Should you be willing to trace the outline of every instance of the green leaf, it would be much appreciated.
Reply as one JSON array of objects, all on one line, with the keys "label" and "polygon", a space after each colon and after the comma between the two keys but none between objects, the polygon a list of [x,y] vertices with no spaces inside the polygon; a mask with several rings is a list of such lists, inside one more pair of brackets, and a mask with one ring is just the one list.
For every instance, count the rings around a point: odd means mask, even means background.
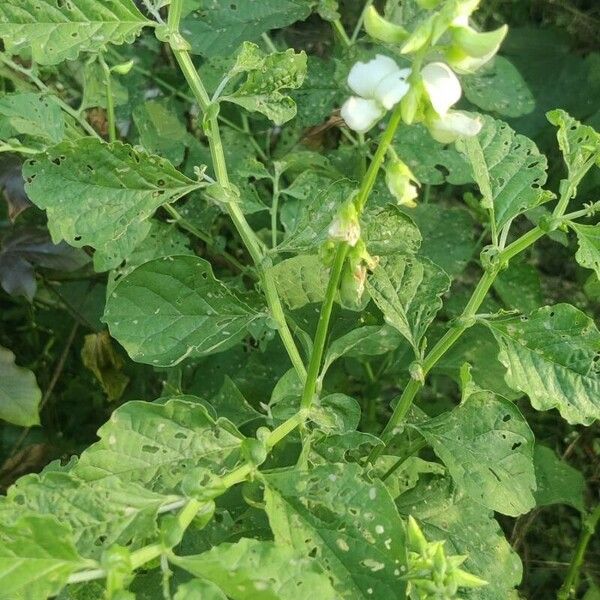
[{"label": "green leaf", "polygon": [[461,81],[466,98],[472,103],[487,112],[493,112],[505,117],[514,118],[531,113],[535,107],[535,98],[518,70],[510,61],[503,57],[497,55],[493,61],[484,66],[474,74],[462,77]]},{"label": "green leaf", "polygon": [[422,240],[422,236],[414,222],[409,216],[402,212],[395,206],[390,204],[384,207],[367,211],[362,217],[362,235],[366,242],[368,251],[372,254],[378,256],[383,256],[400,253],[407,254],[413,254],[418,250]]},{"label": "green leaf", "polygon": [[526,421],[513,403],[496,398],[491,392],[477,391],[464,400],[458,407],[435,418],[414,425],[444,462],[458,487],[475,501],[492,510],[511,516],[517,516],[528,512],[536,505],[533,493],[536,487],[533,460],[534,437]]},{"label": "green leaf", "polygon": [[386,322],[396,328],[411,344],[417,357],[422,355],[422,343],[425,333],[442,305],[441,296],[449,290],[450,279],[443,271],[428,259],[411,256],[394,255],[381,262],[367,280],[367,290],[384,315]]},{"label": "green leaf", "polygon": [[195,579],[179,586],[172,600],[196,600],[200,599],[205,600],[227,600],[227,598],[223,592],[214,584],[208,581],[201,579]]},{"label": "green leaf", "polygon": [[172,366],[189,357],[199,357],[225,350],[236,344],[247,334],[248,326],[264,316],[214,277],[210,263],[198,257],[181,255],[160,258],[146,262],[121,279],[108,297],[103,319],[108,325],[112,336],[123,345],[132,359],[138,362],[161,366]]},{"label": "green leaf", "polygon": [[214,583],[234,600],[304,600],[309,596],[317,600],[333,600],[337,597],[327,577],[318,566],[316,561],[302,554],[289,545],[243,538],[234,544],[228,543],[221,544],[200,555],[173,557],[173,563],[194,575]]},{"label": "green leaf", "polygon": [[168,102],[160,100],[151,100],[139,105],[134,109],[132,116],[140,136],[140,143],[148,152],[165,158],[174,165],[179,165],[183,161],[188,133],[185,124],[180,120],[175,112],[171,110]]},{"label": "green leaf", "polygon": [[375,467],[376,471],[382,478],[387,475],[384,480],[385,484],[391,495],[394,499],[400,496],[407,491],[415,487],[423,474],[433,474],[444,475],[446,471],[445,467],[439,463],[426,461],[416,456],[409,456],[398,466],[398,456],[384,455],[378,458]]},{"label": "green leaf", "polygon": [[543,297],[539,273],[535,267],[526,263],[511,263],[509,268],[500,272],[494,283],[494,289],[507,308],[511,309],[515,309],[525,313],[531,312],[543,304]]},{"label": "green leaf", "polygon": [[324,298],[329,279],[329,270],[317,255],[300,255],[282,261],[271,268],[278,291],[282,299],[290,309],[298,309],[310,303],[321,302]]},{"label": "green leaf", "polygon": [[224,383],[216,396],[211,400],[211,404],[215,409],[218,415],[231,421],[237,427],[241,427],[247,423],[265,417],[252,407],[230,377],[225,376]]},{"label": "green leaf", "polygon": [[263,33],[273,29],[281,28],[308,17],[311,11],[309,0],[263,0],[259,3],[249,0],[237,0],[233,3],[229,0],[194,0],[190,3],[195,10],[183,21],[182,30],[190,43],[193,52],[207,56],[229,56],[245,41],[254,41]]},{"label": "green leaf", "polygon": [[369,482],[361,476],[361,470],[357,464],[326,464],[307,471],[296,469],[274,472],[265,476],[266,511],[277,543],[290,545],[305,554],[313,555],[333,581],[338,597],[355,599],[386,598],[405,598],[405,585],[402,579],[402,569],[405,565],[404,529],[389,492],[380,481]]},{"label": "green leaf", "polygon": [[117,268],[124,262],[147,237],[152,227],[150,219],[144,221],[132,223],[119,238],[109,241],[102,245],[97,247],[93,257],[94,270],[97,272],[102,272]]},{"label": "green leaf", "polygon": [[157,208],[166,203],[172,202],[203,185],[177,172],[172,165],[163,159],[119,142],[107,144],[95,138],[82,138],[73,142],[64,142],[50,149],[45,158],[31,160],[24,166],[24,175],[27,182],[26,189],[32,201],[39,207],[47,211],[50,232],[55,243],[64,238],[69,244],[79,247],[87,245],[100,248],[126,234],[129,227],[142,222],[151,216]]},{"label": "green leaf", "polygon": [[574,230],[577,236],[578,244],[578,250],[575,256],[576,260],[582,267],[594,270],[598,278],[600,278],[600,224],[592,225],[587,225],[570,222],[569,227]]},{"label": "green leaf", "polygon": [[521,582],[522,568],[520,558],[511,548],[491,511],[487,511],[467,497],[453,490],[450,478],[436,478],[431,479],[423,478],[416,487],[400,496],[396,501],[401,515],[414,515],[428,540],[445,541],[445,549],[448,554],[456,554],[469,556],[463,568],[487,581],[489,585],[479,589],[469,590],[465,597],[471,600],[506,600],[513,597],[510,592]]},{"label": "green leaf", "polygon": [[103,550],[116,543],[137,548],[157,533],[156,520],[159,508],[179,498],[166,496],[155,493],[131,482],[124,482],[112,475],[91,483],[70,473],[49,470],[39,475],[33,474],[21,478],[8,490],[7,501],[0,505],[0,513],[3,522],[13,524],[24,513],[28,512],[56,517],[60,522],[70,526],[74,543],[80,553],[88,558],[99,558]]},{"label": "green leaf", "polygon": [[296,104],[291,97],[282,92],[289,89],[297,89],[302,85],[306,72],[307,57],[304,51],[296,54],[293,49],[289,49],[284,52],[278,52],[267,55],[243,69],[249,72],[246,79],[234,93],[222,96],[221,100],[232,102],[243,107],[252,112],[259,112],[265,115],[277,125],[281,125],[290,120],[296,115]]},{"label": "green leaf", "polygon": [[98,430],[100,440],[85,451],[72,471],[74,475],[88,482],[95,482],[114,475],[123,481],[138,483],[153,491],[170,493],[175,490],[183,478],[191,469],[201,468],[215,474],[221,473],[235,466],[239,459],[239,449],[242,438],[228,421],[221,419],[214,421],[202,405],[172,398],[163,404],[133,401],[123,405],[113,413],[110,420]]},{"label": "green leaf", "polygon": [[29,427],[41,424],[38,412],[42,394],[37,384],[34,373],[29,370],[15,365],[15,355],[9,350],[0,345],[0,418],[12,424],[24,427]]},{"label": "green leaf", "polygon": [[537,486],[535,497],[537,506],[545,506],[557,504],[569,504],[581,512],[585,512],[584,498],[586,486],[585,480],[582,473],[559,458],[552,449],[536,444],[534,452],[534,458]]},{"label": "green leaf", "polygon": [[22,135],[50,145],[56,144],[63,140],[65,129],[64,119],[61,109],[53,96],[33,93],[14,93],[3,95],[0,99],[0,137],[6,139]]},{"label": "green leaf", "polygon": [[322,369],[322,374],[326,373],[332,363],[343,356],[351,357],[376,356],[390,352],[398,347],[402,340],[395,329],[387,324],[382,326],[365,326],[354,329],[329,344],[325,357]]},{"label": "green leaf", "polygon": [[511,387],[528,395],[534,408],[541,410],[558,409],[563,418],[572,424],[578,423],[588,425],[600,417],[600,364],[598,360],[600,353],[600,333],[591,318],[567,303],[540,308],[526,317],[509,317],[485,322],[496,338],[500,347],[499,359],[507,370],[506,381]]},{"label": "green leaf", "polygon": [[557,136],[559,146],[568,169],[569,179],[576,187],[591,167],[600,160],[600,134],[591,127],[582,124],[563,110],[557,109],[547,113],[548,121],[558,127]]},{"label": "green leaf", "polygon": [[338,209],[351,195],[353,187],[348,180],[340,180],[325,185],[323,179],[313,173],[309,173],[310,183],[303,191],[306,200],[292,199],[286,200],[283,210],[282,220],[287,231],[287,236],[276,249],[282,252],[309,253],[328,239],[328,229]]},{"label": "green leaf", "polygon": [[132,0],[113,0],[109,3],[100,3],[95,0],[78,0],[74,2],[57,3],[53,0],[4,0],[0,5],[0,37],[3,38],[6,51],[14,55],[30,47],[33,60],[38,64],[51,65],[77,58],[80,52],[99,52],[109,43],[118,44],[133,42],[143,27],[151,23],[138,10]]},{"label": "green leaf", "polygon": [[517,134],[505,123],[485,116],[483,129],[478,136],[460,139],[457,143],[458,150],[467,157],[471,164],[473,177],[480,189],[484,203],[492,207],[496,226],[499,229],[527,210],[551,199],[553,195],[542,188],[546,181],[547,158],[540,153],[534,142],[524,136]]},{"label": "green leaf", "polygon": [[78,555],[73,543],[71,531],[68,526],[60,523],[53,516],[25,516],[12,526],[1,525],[0,530],[0,584],[3,598],[22,598],[28,600],[40,600],[57,594],[66,583],[69,576],[75,571],[90,565]]},{"label": "green leaf", "polygon": [[347,433],[355,431],[358,427],[361,415],[361,410],[359,402],[351,397],[341,393],[334,393],[326,396],[320,399],[313,404],[309,417],[312,422],[315,423],[319,430],[327,434]]},{"label": "green leaf", "polygon": [[473,181],[470,168],[466,159],[456,149],[453,144],[442,144],[436,141],[428,132],[424,125],[419,124],[399,127],[394,139],[394,147],[398,155],[409,167],[421,184],[440,185],[446,182],[458,185],[464,185]]}]

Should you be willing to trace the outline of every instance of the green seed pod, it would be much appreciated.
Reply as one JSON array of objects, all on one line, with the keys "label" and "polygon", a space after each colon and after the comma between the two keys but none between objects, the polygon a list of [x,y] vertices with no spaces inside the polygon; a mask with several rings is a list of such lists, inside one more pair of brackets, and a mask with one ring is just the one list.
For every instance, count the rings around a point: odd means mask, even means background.
[{"label": "green seed pod", "polygon": [[364,22],[365,29],[372,38],[386,43],[397,44],[404,42],[408,37],[408,33],[404,27],[395,24],[382,17],[373,6],[370,6],[365,13]]}]

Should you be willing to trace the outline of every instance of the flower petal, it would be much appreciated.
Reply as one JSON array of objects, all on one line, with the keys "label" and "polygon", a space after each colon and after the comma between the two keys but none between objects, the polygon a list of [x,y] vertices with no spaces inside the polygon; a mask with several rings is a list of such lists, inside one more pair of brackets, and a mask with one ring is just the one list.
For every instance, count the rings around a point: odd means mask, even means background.
[{"label": "flower petal", "polygon": [[366,133],[385,113],[385,109],[376,101],[352,96],[343,105],[341,111],[341,115],[349,128],[360,133]]},{"label": "flower petal", "polygon": [[459,80],[449,66],[444,63],[438,62],[427,64],[421,71],[424,86],[427,92],[432,105],[435,111],[441,116],[445,115],[448,111],[460,98],[462,94],[462,90]]},{"label": "flower petal", "polygon": [[375,98],[388,110],[394,107],[406,94],[410,87],[406,80],[412,71],[409,69],[400,69],[395,72],[390,74],[380,81],[375,90]]},{"label": "flower petal", "polygon": [[430,133],[434,139],[441,143],[445,144],[454,142],[461,136],[468,137],[472,137],[478,134],[481,130],[482,126],[482,120],[478,117],[473,117],[468,113],[460,111],[449,111],[444,117],[430,120],[428,126]]},{"label": "flower petal", "polygon": [[367,62],[356,62],[349,73],[347,82],[352,91],[364,98],[374,98],[375,89],[380,82],[386,77],[398,71],[399,67],[393,59],[383,55],[378,54],[375,58]]}]

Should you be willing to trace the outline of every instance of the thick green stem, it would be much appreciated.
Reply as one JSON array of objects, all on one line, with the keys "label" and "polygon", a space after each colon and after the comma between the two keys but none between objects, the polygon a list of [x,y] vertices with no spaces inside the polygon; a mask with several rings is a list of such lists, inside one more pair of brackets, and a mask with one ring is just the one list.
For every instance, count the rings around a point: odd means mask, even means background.
[{"label": "thick green stem", "polygon": [[[239,205],[234,202],[227,202],[227,210],[257,269],[271,314],[277,325],[280,336],[292,363],[301,380],[305,381],[306,371],[304,364],[287,323],[281,302],[271,271],[264,266],[265,256],[264,247],[248,223]],[[182,49],[180,43],[175,43],[171,46],[174,55],[191,90],[206,118],[205,124],[215,173],[218,182],[224,189],[230,189],[230,184],[216,111],[210,112],[210,98],[187,50]],[[178,31],[182,8],[182,0],[171,1],[168,23],[174,40],[179,35]]]},{"label": "thick green stem", "polygon": [[332,267],[324,301],[322,305],[314,341],[314,344],[309,363],[306,380],[301,401],[301,408],[305,409],[309,409],[315,397],[317,382],[323,355],[334,301],[339,285],[344,264],[349,248],[347,244],[341,243],[338,247]]},{"label": "thick green stem", "polygon": [[578,542],[573,556],[570,563],[564,582],[559,591],[557,596],[557,600],[567,600],[570,598],[575,598],[579,581],[579,577],[588,545],[600,520],[600,504],[598,504],[593,511],[582,520],[582,528]]}]

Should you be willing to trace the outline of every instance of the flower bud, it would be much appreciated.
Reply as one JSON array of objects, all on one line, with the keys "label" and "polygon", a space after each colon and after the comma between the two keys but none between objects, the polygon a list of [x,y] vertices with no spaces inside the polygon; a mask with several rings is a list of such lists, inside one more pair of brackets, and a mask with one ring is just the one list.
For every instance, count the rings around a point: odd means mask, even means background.
[{"label": "flower bud", "polygon": [[405,41],[409,35],[405,28],[389,21],[382,17],[373,6],[370,6],[365,13],[364,22],[365,29],[372,38],[376,40],[392,44],[397,44]]},{"label": "flower bud", "polygon": [[447,144],[452,143],[460,137],[471,137],[475,136],[481,131],[482,125],[482,121],[478,116],[472,117],[469,113],[462,111],[455,111],[451,110],[446,115],[442,116],[435,115],[430,117],[427,121],[427,126],[432,137],[437,141],[443,144]]},{"label": "flower bud", "polygon": [[368,271],[373,269],[377,266],[379,259],[370,255],[363,240],[359,240],[354,248],[350,248],[344,267],[340,284],[340,302],[343,307],[352,310],[360,310],[364,308],[363,301]]},{"label": "flower bud", "polygon": [[339,210],[328,230],[329,240],[340,242],[344,242],[353,247],[356,245],[360,238],[361,232],[358,213],[352,200],[346,202]]},{"label": "flower bud", "polygon": [[419,183],[410,169],[403,161],[396,157],[390,161],[386,169],[386,183],[389,190],[400,206],[416,207],[415,199],[418,197],[418,190],[415,184]]},{"label": "flower bud", "polygon": [[454,69],[461,73],[473,72],[493,58],[497,52],[508,31],[508,27],[505,25],[495,30],[488,32],[478,32],[468,26],[453,27],[451,30],[452,39],[452,43],[446,53],[446,60]]},{"label": "flower bud", "polygon": [[129,61],[116,65],[111,68],[111,72],[120,75],[126,75],[130,72],[134,65],[134,59]]},{"label": "flower bud", "polygon": [[413,84],[410,87],[408,92],[401,101],[401,111],[403,122],[409,125],[415,122],[418,117],[422,95],[422,86]]}]

